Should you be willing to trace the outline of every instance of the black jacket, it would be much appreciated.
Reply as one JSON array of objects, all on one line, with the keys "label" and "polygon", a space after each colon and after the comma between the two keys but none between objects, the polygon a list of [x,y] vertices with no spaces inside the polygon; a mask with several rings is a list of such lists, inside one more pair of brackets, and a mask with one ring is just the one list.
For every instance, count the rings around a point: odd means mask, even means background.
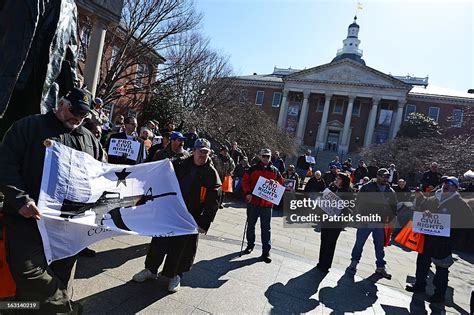
[{"label": "black jacket", "polygon": [[[217,173],[210,160],[202,166],[198,166],[194,164],[193,155],[183,160],[173,162],[183,198],[189,211],[193,216],[199,226],[205,230],[209,229],[210,225],[218,211],[221,182]],[[202,186],[206,191],[204,202],[202,203],[200,199]]]},{"label": "black jacket", "polygon": [[438,172],[433,172],[430,170],[429,170],[424,173],[422,178],[421,183],[423,187],[423,189],[428,188],[426,187],[431,186],[435,187],[441,184],[442,182],[442,174]]},{"label": "black jacket", "polygon": [[358,166],[356,169],[354,174],[356,183],[359,183],[364,177],[368,176],[368,171],[367,167],[363,166]]},{"label": "black jacket", "polygon": [[377,214],[381,217],[382,223],[386,223],[392,220],[392,218],[396,215],[397,199],[395,192],[389,185],[385,185],[386,192],[381,192],[375,180],[371,180],[370,182],[362,186],[356,198],[356,212],[362,215]]},{"label": "black jacket", "polygon": [[0,147],[0,189],[5,196],[3,211],[16,214],[19,209],[28,202],[34,200],[37,204],[40,191],[45,153],[44,140],[51,139],[77,150],[86,152],[98,160],[103,160],[103,151],[101,145],[92,133],[81,126],[72,131],[65,128],[52,111],[44,115],[35,115],[26,117],[14,123],[6,133]]},{"label": "black jacket", "polygon": [[[146,151],[143,140],[135,136],[132,140],[134,141],[138,141],[140,143],[140,147],[139,152],[137,158],[137,160],[135,161],[124,156],[119,156],[109,155],[108,158],[108,162],[112,164],[117,164],[134,165],[142,163],[145,161],[144,155],[145,149]],[[127,139],[127,136],[125,132],[121,132],[121,133],[112,134],[109,138],[106,144],[107,152],[108,154],[109,150],[110,144],[111,139]]]},{"label": "black jacket", "polygon": [[306,155],[301,155],[297,160],[297,162],[296,167],[305,170],[309,170],[309,168],[311,165],[310,163],[306,162]]},{"label": "black jacket", "polygon": [[309,179],[309,180],[306,184],[304,191],[307,192],[322,192],[326,188],[326,184],[323,178],[317,179],[314,176]]},{"label": "black jacket", "polygon": [[[429,210],[432,213],[446,213],[451,214],[451,230],[450,237],[446,237],[429,235],[425,235],[424,254],[426,254],[437,259],[441,259],[451,255],[453,244],[452,245],[453,239],[461,239],[466,236],[468,236],[468,232],[472,231],[473,221],[473,214],[471,209],[467,203],[461,197],[459,193],[456,193],[443,201],[440,200],[440,191],[437,191],[434,196],[426,198],[417,198],[416,203],[416,208],[421,211]],[[464,242],[468,241],[467,238]]]}]

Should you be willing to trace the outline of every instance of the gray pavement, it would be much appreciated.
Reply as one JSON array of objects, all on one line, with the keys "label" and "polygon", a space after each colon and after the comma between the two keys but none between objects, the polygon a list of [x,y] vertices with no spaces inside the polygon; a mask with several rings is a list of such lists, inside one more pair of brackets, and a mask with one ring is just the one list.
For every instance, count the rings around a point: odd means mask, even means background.
[{"label": "gray pavement", "polygon": [[[468,314],[470,293],[474,282],[474,255],[455,255],[456,262],[450,269],[450,279],[446,306],[430,305],[424,301],[428,295],[413,296],[404,290],[406,283],[414,280],[416,253],[405,251],[395,246],[386,247],[386,259],[389,272],[393,274],[392,280],[381,279],[375,275],[375,256],[371,239],[367,241],[357,274],[353,276],[344,272],[350,261],[350,254],[355,238],[355,230],[349,228],[342,232],[337,245],[333,267],[328,275],[323,275],[313,268],[317,261],[320,239],[319,233],[311,226],[304,228],[284,225],[284,218],[276,210],[272,221],[273,263],[266,264],[258,259],[260,246],[252,254],[238,257],[245,221],[245,208],[242,203],[220,210],[208,234],[201,238],[193,270],[185,274],[180,291],[171,295],[167,291],[167,278],[161,278],[139,284],[131,281],[131,276],[143,268],[149,237],[128,236],[106,239],[90,247],[99,252],[95,258],[81,258],[78,263],[74,285],[74,299],[83,305],[85,314],[105,313],[112,314],[201,314],[205,313],[232,314],[290,314],[303,313],[326,314],[360,313],[367,314],[447,314]],[[427,293],[432,294],[432,286]]]}]

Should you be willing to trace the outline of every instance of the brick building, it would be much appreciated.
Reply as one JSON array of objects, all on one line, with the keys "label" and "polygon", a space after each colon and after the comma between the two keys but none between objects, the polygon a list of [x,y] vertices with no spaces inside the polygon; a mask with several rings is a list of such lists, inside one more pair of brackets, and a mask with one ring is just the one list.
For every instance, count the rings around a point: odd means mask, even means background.
[{"label": "brick building", "polygon": [[[80,71],[83,75],[85,84],[95,97],[101,95],[101,83],[116,62],[116,58],[122,54],[123,42],[126,33],[123,28],[119,26],[122,12],[123,0],[106,1],[100,0],[75,0],[78,8],[79,49],[78,53]],[[117,115],[132,116],[138,116],[151,95],[151,85],[155,80],[159,64],[166,60],[153,49],[148,48],[145,53],[135,60],[127,62],[128,67],[119,74],[122,78],[114,83],[112,88],[114,95],[106,99],[104,108],[111,122]]]},{"label": "brick building", "polygon": [[[324,150],[333,150],[341,153],[354,152],[373,143],[383,143],[395,137],[402,123],[411,111],[426,114],[442,125],[450,125],[454,127],[462,128],[464,110],[469,106],[474,107],[474,94],[460,92],[428,85],[428,78],[402,77],[389,75],[367,66],[362,58],[363,52],[359,47],[360,42],[358,38],[359,26],[355,17],[353,23],[349,25],[347,38],[343,42],[343,48],[339,49],[335,58],[329,63],[304,70],[274,68],[272,74],[242,76],[235,78],[240,90],[239,101],[243,103],[250,103],[260,107],[274,119],[277,125],[295,135],[299,144]],[[448,121],[449,116],[454,118]]]}]

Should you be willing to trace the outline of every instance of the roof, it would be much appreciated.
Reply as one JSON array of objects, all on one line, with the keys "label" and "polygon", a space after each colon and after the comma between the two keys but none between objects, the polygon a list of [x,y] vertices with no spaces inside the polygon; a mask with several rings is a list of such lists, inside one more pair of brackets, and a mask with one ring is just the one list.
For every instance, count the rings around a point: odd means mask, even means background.
[{"label": "roof", "polygon": [[260,81],[271,82],[276,82],[280,83],[283,82],[282,78],[274,75],[272,74],[267,74],[263,75],[252,75],[242,76],[238,76],[235,78],[242,80]]},{"label": "roof", "polygon": [[421,86],[415,86],[410,90],[409,95],[413,95],[428,96],[430,95],[435,96],[445,96],[450,97],[467,98],[473,100],[474,100],[474,94],[472,94],[465,92],[454,90],[447,88],[430,85],[429,84],[426,88]]}]

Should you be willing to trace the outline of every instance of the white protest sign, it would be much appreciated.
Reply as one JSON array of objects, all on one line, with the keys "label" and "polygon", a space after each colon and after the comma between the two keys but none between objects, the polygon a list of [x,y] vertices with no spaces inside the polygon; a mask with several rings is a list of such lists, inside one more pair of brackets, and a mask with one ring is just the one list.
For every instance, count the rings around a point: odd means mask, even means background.
[{"label": "white protest sign", "polygon": [[308,163],[315,164],[316,162],[314,157],[312,156],[305,156],[305,161]]},{"label": "white protest sign", "polygon": [[417,211],[413,211],[413,232],[415,232],[430,235],[449,237],[450,235],[450,228],[451,218],[450,214],[428,214],[423,212]]},{"label": "white protest sign", "polygon": [[322,196],[318,198],[318,204],[321,209],[329,215],[331,216],[335,216],[340,214],[343,208],[339,208],[338,205],[341,205],[341,198],[327,188],[322,192]]},{"label": "white protest sign", "polygon": [[111,138],[108,153],[109,156],[125,156],[129,159],[135,161],[137,160],[140,149],[140,142],[126,139],[117,139]]},{"label": "white protest sign", "polygon": [[278,183],[278,182],[264,178],[264,177],[260,176],[258,180],[252,193],[253,195],[277,205],[279,204],[286,188]]}]

